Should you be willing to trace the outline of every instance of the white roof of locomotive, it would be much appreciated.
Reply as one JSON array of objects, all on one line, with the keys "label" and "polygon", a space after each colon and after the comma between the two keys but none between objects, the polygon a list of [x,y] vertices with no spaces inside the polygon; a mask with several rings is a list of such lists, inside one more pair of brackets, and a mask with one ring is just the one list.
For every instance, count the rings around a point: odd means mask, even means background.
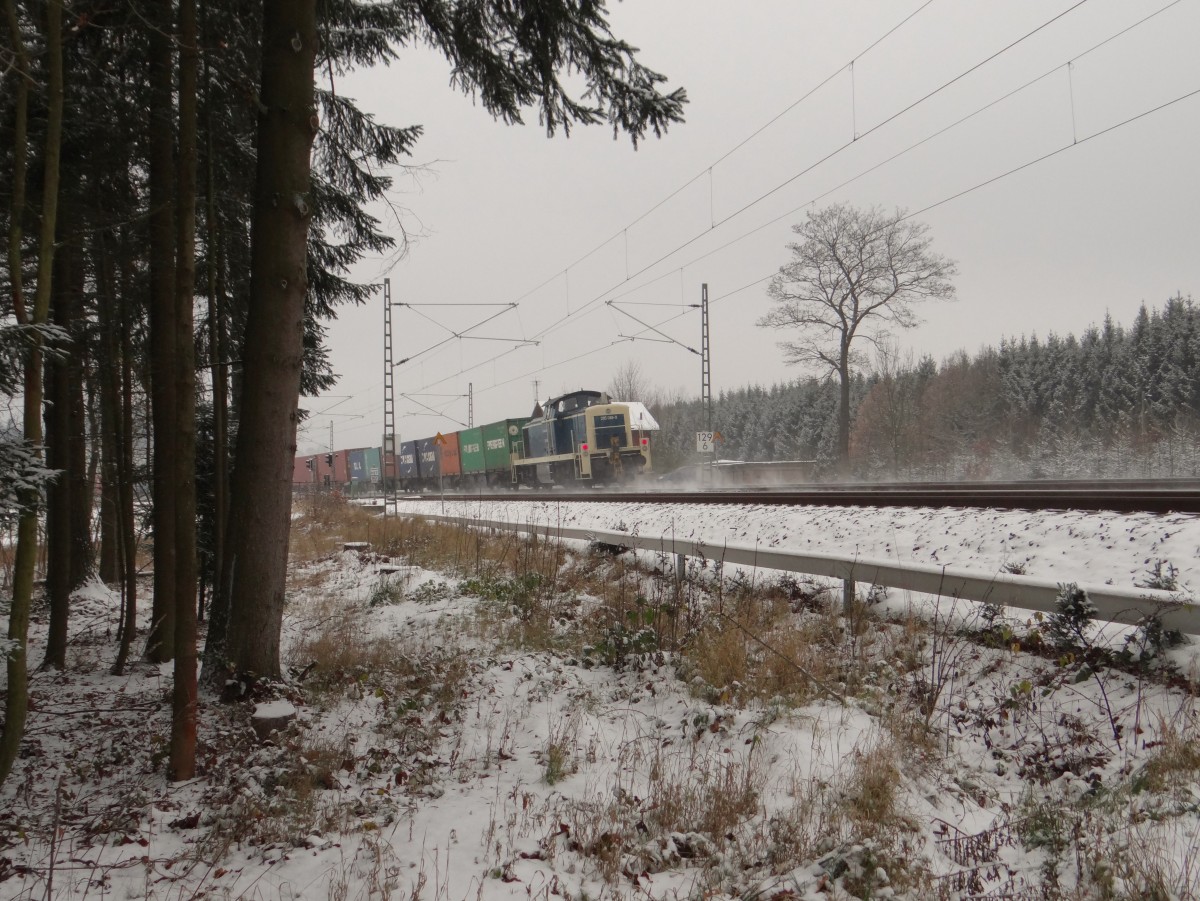
[{"label": "white roof of locomotive", "polygon": [[630,411],[630,428],[637,431],[658,431],[660,427],[643,402],[631,401],[613,401],[613,403],[619,403],[628,407]]}]

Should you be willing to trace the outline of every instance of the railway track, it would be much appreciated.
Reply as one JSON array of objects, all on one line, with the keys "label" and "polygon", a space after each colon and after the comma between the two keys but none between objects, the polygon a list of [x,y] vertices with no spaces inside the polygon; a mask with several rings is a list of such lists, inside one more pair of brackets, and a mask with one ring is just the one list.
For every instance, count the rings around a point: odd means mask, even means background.
[{"label": "railway track", "polygon": [[[676,488],[633,491],[613,489],[523,491],[496,493],[496,498],[563,501],[780,505],[778,506],[944,507],[1044,510],[1063,510],[1166,513],[1200,513],[1200,480],[1157,480],[1063,481],[934,483],[828,484],[763,488],[740,486],[735,488],[682,490]],[[479,493],[461,493],[455,497],[480,497]],[[419,495],[428,500],[440,495]]]}]

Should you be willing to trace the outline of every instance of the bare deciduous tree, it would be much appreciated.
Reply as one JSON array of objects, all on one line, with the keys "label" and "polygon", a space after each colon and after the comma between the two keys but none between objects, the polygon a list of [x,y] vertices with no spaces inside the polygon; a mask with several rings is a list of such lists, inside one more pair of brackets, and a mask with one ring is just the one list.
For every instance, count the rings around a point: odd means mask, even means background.
[{"label": "bare deciduous tree", "polygon": [[614,373],[609,383],[607,392],[614,401],[635,401],[650,402],[648,398],[651,390],[641,364],[637,359],[629,359],[620,365]]},{"label": "bare deciduous tree", "polygon": [[794,257],[773,277],[767,291],[777,305],[758,322],[759,326],[796,331],[794,340],[780,342],[788,361],[828,372],[839,380],[838,458],[843,470],[849,461],[850,378],[856,339],[876,342],[890,326],[911,327],[918,322],[914,307],[921,300],[954,297],[955,262],[933,252],[927,225],[906,219],[902,210],[889,215],[880,208],[860,209],[842,203],[808,213],[807,220],[792,227],[801,240],[788,246]]}]

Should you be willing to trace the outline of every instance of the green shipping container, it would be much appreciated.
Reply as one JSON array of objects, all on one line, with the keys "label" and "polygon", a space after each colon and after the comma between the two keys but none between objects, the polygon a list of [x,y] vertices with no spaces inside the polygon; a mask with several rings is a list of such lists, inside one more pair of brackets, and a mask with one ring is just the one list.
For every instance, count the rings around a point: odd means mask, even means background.
[{"label": "green shipping container", "polygon": [[510,467],[510,454],[521,452],[523,446],[522,437],[522,427],[529,419],[511,419],[480,426],[486,470],[490,472],[501,470],[508,471]]},{"label": "green shipping container", "polygon": [[380,448],[366,448],[364,452],[365,457],[366,475],[367,482],[376,483],[382,482],[382,474],[380,454]]},{"label": "green shipping container", "polygon": [[478,427],[463,430],[459,432],[459,443],[461,466],[461,471],[464,476],[481,473],[485,470],[485,457],[483,451],[482,429]]},{"label": "green shipping container", "polygon": [[522,450],[522,427],[528,419],[509,419],[459,431],[459,447],[462,473],[463,477],[487,474],[491,482],[497,477],[507,478],[510,471],[510,454]]}]

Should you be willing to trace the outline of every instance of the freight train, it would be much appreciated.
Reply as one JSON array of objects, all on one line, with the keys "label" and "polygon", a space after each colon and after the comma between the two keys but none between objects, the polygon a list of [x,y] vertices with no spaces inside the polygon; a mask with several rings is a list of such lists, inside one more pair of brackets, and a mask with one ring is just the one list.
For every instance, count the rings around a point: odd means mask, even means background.
[{"label": "freight train", "polygon": [[632,481],[651,470],[650,432],[658,428],[641,403],[614,403],[602,392],[581,389],[536,405],[531,417],[505,420],[396,444],[394,454],[387,446],[344,450],[295,457],[293,489],[337,490],[351,494],[367,494],[382,490],[480,490],[488,487],[537,488],[570,484],[607,484]]}]

